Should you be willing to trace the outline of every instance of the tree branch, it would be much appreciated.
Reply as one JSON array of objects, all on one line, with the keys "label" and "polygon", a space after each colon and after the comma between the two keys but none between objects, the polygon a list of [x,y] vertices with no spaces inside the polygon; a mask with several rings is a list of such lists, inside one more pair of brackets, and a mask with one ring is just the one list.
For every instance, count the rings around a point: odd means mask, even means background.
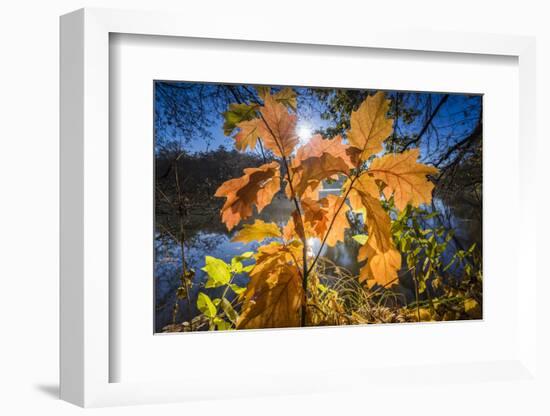
[{"label": "tree branch", "polygon": [[404,145],[403,151],[407,149],[412,145],[418,143],[429,127],[442,106],[449,98],[449,94],[445,94],[441,99],[434,110],[431,114],[426,122],[415,139],[411,140]]}]

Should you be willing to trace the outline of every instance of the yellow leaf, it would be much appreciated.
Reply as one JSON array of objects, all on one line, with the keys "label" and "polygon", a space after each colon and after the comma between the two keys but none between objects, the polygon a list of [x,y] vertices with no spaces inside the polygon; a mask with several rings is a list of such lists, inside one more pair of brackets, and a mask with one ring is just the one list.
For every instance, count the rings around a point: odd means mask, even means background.
[{"label": "yellow leaf", "polygon": [[397,282],[398,277],[397,272],[401,266],[401,256],[398,250],[394,248],[392,248],[385,252],[379,252],[367,243],[367,245],[361,247],[359,251],[359,257],[369,258],[367,262],[360,270],[359,281],[367,281],[368,286],[372,287],[376,282],[382,286],[387,286]]},{"label": "yellow leaf", "polygon": [[391,234],[391,221],[389,216],[382,207],[379,200],[368,193],[358,192],[362,199],[362,203],[366,211],[366,222],[368,237],[366,244],[360,248],[358,256],[358,262],[367,260],[366,265],[361,268],[360,273],[359,280],[362,281],[368,280],[379,284],[385,286],[397,280],[397,272],[401,266],[401,255],[394,245]]},{"label": "yellow leaf", "polygon": [[403,210],[408,203],[416,207],[423,203],[430,204],[432,197],[433,184],[426,176],[438,174],[437,168],[416,162],[419,155],[419,149],[412,149],[399,154],[390,154],[374,160],[369,168],[369,172],[373,177],[382,181],[386,186],[383,190],[384,195],[389,199],[393,194],[395,205],[399,210]]},{"label": "yellow leaf", "polygon": [[267,275],[262,277],[264,280],[262,284],[257,287],[254,294],[254,298],[244,304],[242,312],[237,322],[237,329],[245,329],[295,327],[300,325],[300,312],[303,294],[300,275],[294,266],[283,265]]},{"label": "yellow leaf", "polygon": [[226,224],[229,231],[242,220],[250,217],[253,213],[253,207],[255,204],[259,212],[270,203],[273,197],[280,189],[280,169],[277,162],[272,162],[256,168],[246,168],[242,177],[226,181],[218,188],[215,194],[216,197],[227,197],[226,201],[221,210],[221,214],[222,222]]},{"label": "yellow leaf", "polygon": [[[374,178],[367,173],[365,173],[360,176],[354,181],[351,189],[348,195],[351,207],[355,212],[363,212],[364,207],[362,194],[366,194],[370,195],[375,198],[378,199],[380,195],[379,188],[374,179]],[[351,184],[351,179],[347,179],[343,186],[343,189],[347,189]]]},{"label": "yellow leaf", "polygon": [[365,161],[371,156],[383,150],[382,143],[393,132],[393,119],[386,118],[390,103],[385,97],[384,92],[377,92],[375,95],[367,97],[356,111],[352,112],[350,121],[351,127],[348,133],[348,140],[351,146],[361,150],[360,161]]},{"label": "yellow leaf", "polygon": [[301,279],[301,275],[299,271],[300,264],[295,264],[295,259],[300,256],[301,248],[301,243],[294,243],[290,245],[283,245],[279,243],[272,243],[259,248],[256,257],[256,263],[250,274],[250,281],[242,296],[243,302],[242,312],[237,322],[237,329],[294,327],[300,324],[300,311],[303,300],[303,293]]},{"label": "yellow leaf", "polygon": [[291,155],[298,141],[298,137],[295,130],[296,124],[296,115],[292,115],[288,113],[284,105],[280,103],[271,95],[267,95],[264,102],[264,106],[259,109],[262,115],[262,119],[258,126],[259,131],[266,147],[273,152],[276,156],[283,157],[287,157]]},{"label": "yellow leaf", "polygon": [[257,218],[253,224],[245,224],[241,230],[233,237],[232,241],[237,242],[242,242],[246,243],[254,241],[261,241],[267,238],[275,238],[282,237],[281,233],[278,227],[275,223],[267,223]]},{"label": "yellow leaf", "polygon": [[253,119],[251,120],[243,121],[237,124],[237,126],[240,130],[235,136],[235,145],[238,150],[243,151],[248,147],[252,150],[255,148],[259,135],[258,125],[260,121],[259,119]]}]

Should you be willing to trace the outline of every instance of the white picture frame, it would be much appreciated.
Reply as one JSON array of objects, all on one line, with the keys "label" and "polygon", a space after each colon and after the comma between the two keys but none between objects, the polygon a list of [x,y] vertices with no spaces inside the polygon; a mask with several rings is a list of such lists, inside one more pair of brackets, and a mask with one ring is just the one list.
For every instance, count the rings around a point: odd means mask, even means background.
[{"label": "white picture frame", "polygon": [[[280,31],[275,21],[252,27],[245,35],[236,34],[230,22],[207,27],[193,17],[171,13],[127,11],[100,9],[83,9],[61,17],[61,350],[61,398],[83,407],[168,402],[221,397],[332,392],[351,389],[356,379],[376,385],[380,380],[405,379],[418,386],[452,379],[481,386],[483,382],[495,383],[501,380],[524,385],[526,379],[536,391],[543,382],[536,368],[537,333],[535,291],[537,276],[533,248],[536,227],[535,218],[528,212],[533,203],[534,183],[529,179],[534,169],[536,134],[534,129],[536,112],[535,39],[527,37],[464,33],[435,33],[427,31],[397,29],[390,26],[368,29],[351,27],[335,32],[311,26]],[[392,50],[427,51],[444,54],[503,55],[517,58],[519,69],[519,139],[526,144],[518,149],[520,167],[518,212],[520,219],[518,235],[517,256],[526,290],[517,288],[518,345],[510,359],[457,364],[451,360],[435,365],[420,365],[414,368],[371,368],[365,373],[360,367],[331,370],[325,375],[333,381],[320,383],[316,373],[272,374],[248,384],[237,382],[214,391],[204,391],[205,376],[193,373],[181,381],[129,382],[111,382],[110,366],[115,357],[110,348],[110,305],[109,289],[110,262],[109,241],[110,213],[109,197],[111,161],[109,155],[109,36],[114,33],[259,42],[277,42],[283,44],[321,45]],[[410,389],[412,385],[404,383],[399,389]],[[496,388],[487,392],[498,398]]]}]

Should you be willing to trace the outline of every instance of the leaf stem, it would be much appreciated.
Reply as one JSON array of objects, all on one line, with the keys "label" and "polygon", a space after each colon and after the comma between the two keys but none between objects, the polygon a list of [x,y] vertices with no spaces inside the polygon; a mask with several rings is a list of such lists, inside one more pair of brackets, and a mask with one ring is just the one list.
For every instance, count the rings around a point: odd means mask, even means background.
[{"label": "leaf stem", "polygon": [[[295,192],[292,182],[292,178],[290,168],[282,147],[273,131],[265,119],[262,113],[259,112],[260,116],[273,138],[279,150],[286,174],[289,187],[291,194],[291,198],[293,201],[301,223],[302,228],[305,229],[300,202]],[[307,253],[308,251],[307,240],[304,235],[301,239],[303,247],[303,253],[302,288],[304,297],[302,301],[300,318],[302,327],[306,326],[307,304],[307,280],[309,271],[307,264]]]}]

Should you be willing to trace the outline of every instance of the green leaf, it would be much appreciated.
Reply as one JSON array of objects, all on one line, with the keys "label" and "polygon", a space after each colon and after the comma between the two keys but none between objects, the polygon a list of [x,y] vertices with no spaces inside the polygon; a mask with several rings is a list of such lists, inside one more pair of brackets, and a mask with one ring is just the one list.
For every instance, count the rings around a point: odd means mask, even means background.
[{"label": "green leaf", "polygon": [[210,256],[206,256],[205,259],[206,265],[201,269],[208,274],[209,278],[209,282],[207,282],[207,287],[215,287],[227,284],[230,280],[231,276],[230,270],[230,266],[222,260]]},{"label": "green leaf", "polygon": [[359,235],[355,235],[351,237],[360,244],[363,245],[365,245],[368,239],[368,235],[364,234],[357,234]]},{"label": "green leaf", "polygon": [[252,258],[254,254],[254,252],[252,251],[248,251],[234,257],[232,258],[236,260],[236,261],[240,261]]},{"label": "green leaf", "polygon": [[430,259],[429,257],[426,257],[423,264],[422,268],[425,272],[427,269],[427,267],[429,263]]},{"label": "green leaf", "polygon": [[222,319],[218,317],[217,317],[215,318],[214,318],[213,322],[215,325],[217,330],[220,331],[227,330],[231,329],[231,324]]},{"label": "green leaf", "polygon": [[212,301],[209,296],[202,292],[200,292],[198,296],[197,303],[197,308],[206,316],[210,318],[214,318],[216,315],[216,307]]},{"label": "green leaf", "polygon": [[207,289],[220,287],[226,285],[211,278],[208,278],[207,282],[206,282],[204,287],[207,288]]},{"label": "green leaf", "polygon": [[243,264],[235,258],[234,257],[231,261],[231,272],[234,273],[241,273],[243,270]]},{"label": "green leaf", "polygon": [[286,87],[274,95],[275,100],[280,103],[284,104],[288,108],[296,112],[297,108],[297,103],[296,92],[292,88]]},{"label": "green leaf", "polygon": [[224,312],[227,317],[232,323],[236,324],[238,318],[238,314],[237,313],[234,309],[229,301],[225,298],[223,298],[221,302],[221,306]]},{"label": "green leaf", "polygon": [[225,121],[223,127],[225,136],[229,136],[240,122],[249,120],[253,119],[256,115],[256,111],[257,105],[238,104],[234,103],[229,105],[229,110],[223,113]]},{"label": "green leaf", "polygon": [[409,251],[410,250],[411,240],[410,236],[408,236],[400,240],[400,248],[403,253],[405,253]]},{"label": "green leaf", "polygon": [[242,294],[246,288],[241,287],[235,284],[229,284],[230,288],[238,295]]},{"label": "green leaf", "polygon": [[248,273],[253,269],[255,265],[253,263],[252,265],[246,266],[244,267],[242,271],[246,273]]},{"label": "green leaf", "polygon": [[231,272],[234,273],[250,272],[254,266],[254,264],[248,266],[244,266],[242,262],[243,260],[247,260],[253,257],[254,253],[255,252],[249,251],[233,257],[231,261]]},{"label": "green leaf", "polygon": [[271,90],[271,88],[267,86],[255,86],[255,88],[258,94],[262,100],[265,100],[266,95],[270,94]]},{"label": "green leaf", "polygon": [[426,289],[426,284],[424,280],[419,280],[418,285],[418,290],[420,294],[424,292]]}]

